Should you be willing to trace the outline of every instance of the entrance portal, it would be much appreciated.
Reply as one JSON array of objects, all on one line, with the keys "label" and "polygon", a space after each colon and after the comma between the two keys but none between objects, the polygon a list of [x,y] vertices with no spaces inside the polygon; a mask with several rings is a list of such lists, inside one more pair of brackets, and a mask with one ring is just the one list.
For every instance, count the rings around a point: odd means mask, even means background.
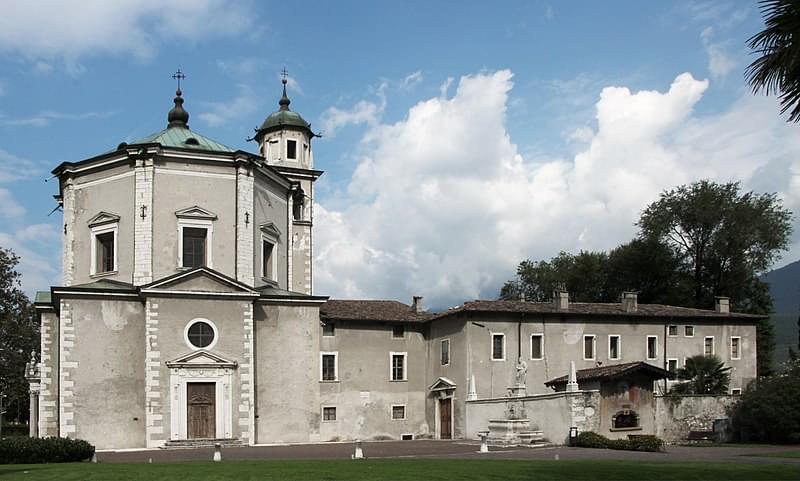
[{"label": "entrance portal", "polygon": [[189,439],[207,439],[216,438],[216,408],[215,403],[216,399],[216,383],[212,382],[190,382],[186,384],[187,394],[187,434]]}]

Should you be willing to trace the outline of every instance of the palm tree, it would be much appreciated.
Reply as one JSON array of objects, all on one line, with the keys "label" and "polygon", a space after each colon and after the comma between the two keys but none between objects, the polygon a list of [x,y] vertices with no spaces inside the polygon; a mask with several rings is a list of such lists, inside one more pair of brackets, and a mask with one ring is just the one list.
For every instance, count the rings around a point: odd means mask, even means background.
[{"label": "palm tree", "polygon": [[723,362],[717,356],[708,356],[698,355],[686,359],[686,363],[684,367],[677,370],[677,378],[685,381],[672,387],[672,391],[681,394],[727,394],[730,381],[730,367],[725,367]]},{"label": "palm tree", "polygon": [[[778,94],[781,102],[781,114],[790,111],[789,121],[796,122],[800,121],[800,0],[760,0],[760,9],[765,21],[765,29],[749,38],[747,44],[759,57],[748,66],[746,72],[747,80],[755,94],[763,89],[767,95]],[[799,42],[793,41],[796,35]]]}]

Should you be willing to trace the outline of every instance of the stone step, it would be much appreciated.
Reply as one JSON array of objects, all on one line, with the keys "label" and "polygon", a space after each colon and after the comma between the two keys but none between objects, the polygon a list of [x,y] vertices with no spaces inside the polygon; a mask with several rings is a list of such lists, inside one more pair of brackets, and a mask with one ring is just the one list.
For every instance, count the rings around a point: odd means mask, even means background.
[{"label": "stone step", "polygon": [[223,447],[235,447],[244,445],[241,440],[232,438],[228,439],[198,439],[176,440],[167,441],[161,449],[188,449],[206,447],[213,447],[217,444],[219,444]]}]

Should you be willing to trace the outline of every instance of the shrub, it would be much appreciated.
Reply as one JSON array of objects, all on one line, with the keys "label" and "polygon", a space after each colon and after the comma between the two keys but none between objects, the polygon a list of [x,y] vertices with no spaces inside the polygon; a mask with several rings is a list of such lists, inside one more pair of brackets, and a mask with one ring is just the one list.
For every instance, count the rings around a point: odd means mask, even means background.
[{"label": "shrub", "polygon": [[45,463],[78,462],[86,460],[92,457],[95,451],[94,446],[83,440],[53,437],[43,438],[12,437],[0,440],[0,464],[26,464]]},{"label": "shrub", "polygon": [[632,436],[628,439],[611,439],[593,432],[584,432],[579,434],[576,440],[577,447],[596,448],[601,448],[619,450],[628,450],[658,452],[663,450],[664,446],[664,441],[655,436],[649,435],[638,435]]},{"label": "shrub", "polygon": [[732,407],[729,413],[735,439],[742,442],[792,443],[800,443],[800,362],[792,361],[785,372],[759,379],[751,383],[743,393],[739,402]]},{"label": "shrub", "polygon": [[2,437],[16,437],[20,436],[25,437],[29,435],[29,426],[26,424],[4,424],[2,428]]}]

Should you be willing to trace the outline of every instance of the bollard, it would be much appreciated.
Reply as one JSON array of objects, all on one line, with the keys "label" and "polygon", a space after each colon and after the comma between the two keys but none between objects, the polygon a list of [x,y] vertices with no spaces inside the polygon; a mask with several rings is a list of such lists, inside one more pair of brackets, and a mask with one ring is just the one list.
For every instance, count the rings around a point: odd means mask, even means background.
[{"label": "bollard", "polygon": [[480,451],[478,452],[483,453],[488,453],[489,451],[487,441],[488,433],[484,432],[480,432],[482,433],[479,433],[481,440]]},{"label": "bollard", "polygon": [[352,455],[352,459],[363,459],[362,442],[361,440],[356,440],[354,454]]},{"label": "bollard", "polygon": [[148,458],[148,464],[152,464],[152,458]]},{"label": "bollard", "polygon": [[560,458],[559,454],[555,454],[554,459],[556,461],[558,461]]},{"label": "bollard", "polygon": [[222,460],[221,451],[221,444],[219,443],[215,443],[214,448],[213,462],[219,462]]},{"label": "bollard", "polygon": [[97,457],[96,453],[93,453],[93,455],[91,459],[91,462],[96,464],[97,462]]}]

